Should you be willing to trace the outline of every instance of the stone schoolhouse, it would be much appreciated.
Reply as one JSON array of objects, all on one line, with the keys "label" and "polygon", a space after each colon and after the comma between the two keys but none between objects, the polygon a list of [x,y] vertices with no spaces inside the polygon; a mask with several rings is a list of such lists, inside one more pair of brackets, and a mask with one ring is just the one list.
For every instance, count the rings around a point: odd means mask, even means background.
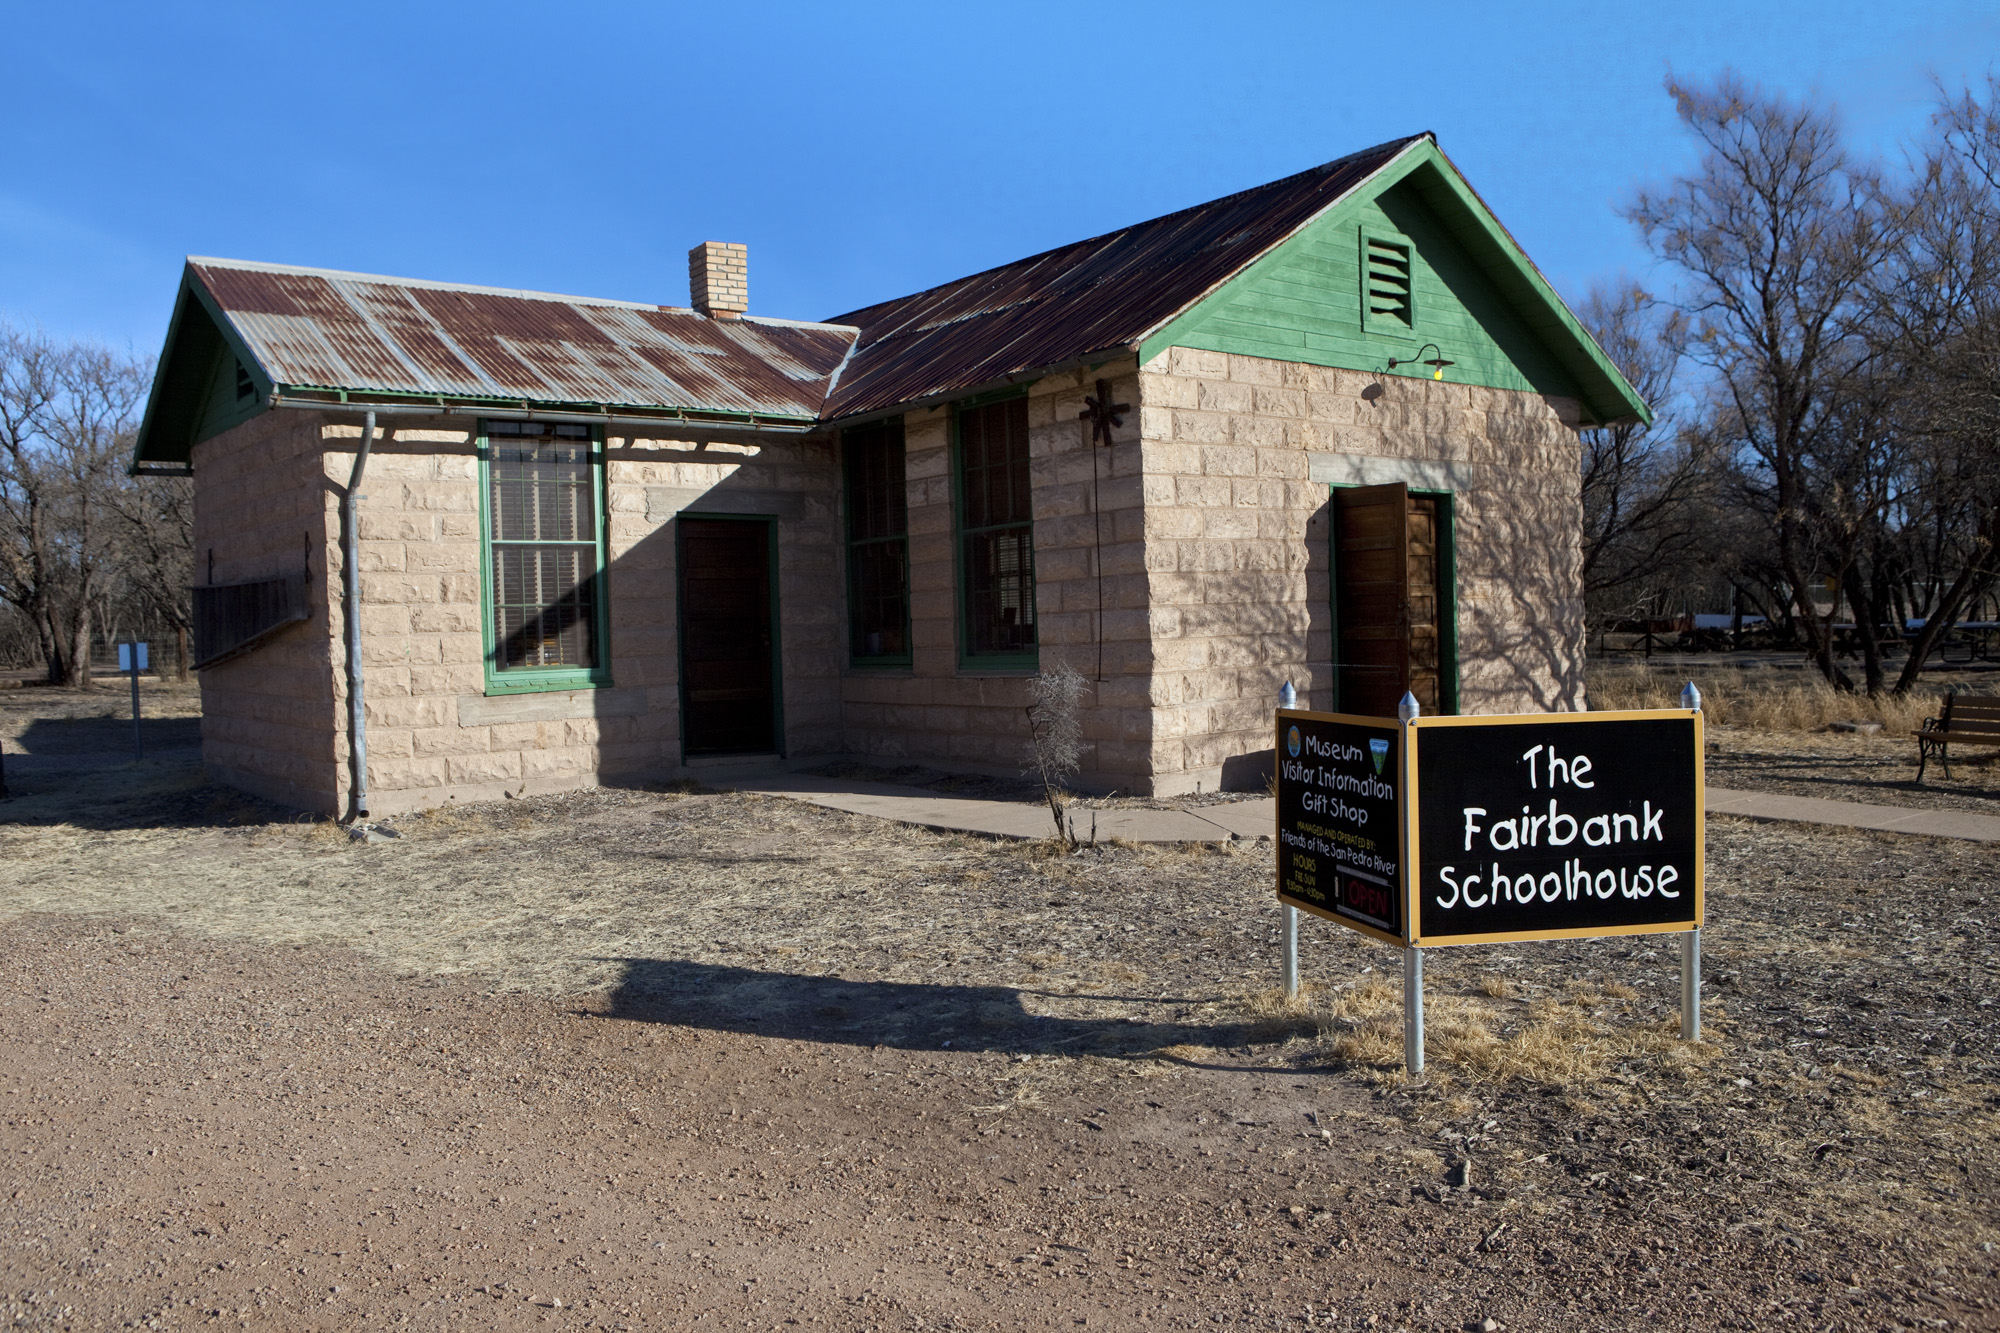
[{"label": "stone schoolhouse", "polygon": [[1425,134],[1376,147],[1261,187],[818,323],[750,314],[744,248],[709,242],[690,253],[692,309],[202,258],[189,259],[132,467],[193,476],[204,758],[213,779],[329,816],[848,758],[1013,773],[1021,768],[1027,676],[1061,659],[1089,678],[1083,786],[1156,794],[1265,782],[1271,707],[1288,678],[1307,707],[1389,716],[1407,688],[1432,712],[1536,712],[1582,705],[1578,430],[1645,415],[1646,407],[1441,151]]}]

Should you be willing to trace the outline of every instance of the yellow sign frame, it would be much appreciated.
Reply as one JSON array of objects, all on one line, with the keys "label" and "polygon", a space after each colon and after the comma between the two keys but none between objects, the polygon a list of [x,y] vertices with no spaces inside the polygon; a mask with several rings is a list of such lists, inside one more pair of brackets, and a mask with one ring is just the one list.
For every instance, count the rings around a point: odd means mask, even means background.
[{"label": "yellow sign frame", "polygon": [[[1276,838],[1278,812],[1274,812],[1274,875],[1280,904],[1329,920],[1342,927],[1396,947],[1405,947],[1407,942],[1403,937],[1288,895],[1284,892],[1284,868],[1282,843]],[[1273,782],[1280,780],[1284,749],[1284,725],[1289,718],[1398,731],[1402,725],[1398,719],[1299,709],[1278,709],[1275,736]],[[1412,809],[1405,804],[1399,824],[1398,870],[1407,893],[1408,877],[1404,873],[1408,852],[1407,839],[1414,826]],[[1405,771],[1408,745],[1398,745],[1396,759],[1399,800],[1402,804],[1401,792],[1414,790]]]},{"label": "yellow sign frame", "polygon": [[1692,720],[1695,728],[1694,896],[1691,920],[1635,925],[1485,933],[1442,937],[1428,944],[1420,934],[1419,904],[1421,875],[1416,754],[1420,741],[1402,746],[1402,775],[1407,784],[1401,865],[1405,881],[1405,917],[1409,938],[1403,941],[1377,934],[1389,942],[1416,948],[1655,934],[1681,934],[1701,929],[1705,918],[1705,726],[1702,711],[1679,708],[1538,714],[1419,717],[1408,723],[1409,730],[1532,723],[1539,725],[1587,724],[1596,721]]}]

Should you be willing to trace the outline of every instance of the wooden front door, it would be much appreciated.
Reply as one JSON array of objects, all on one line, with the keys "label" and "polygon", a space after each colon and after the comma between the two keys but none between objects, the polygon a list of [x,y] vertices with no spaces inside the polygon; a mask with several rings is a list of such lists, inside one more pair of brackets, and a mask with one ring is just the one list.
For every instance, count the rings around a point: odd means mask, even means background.
[{"label": "wooden front door", "polygon": [[1444,528],[1439,497],[1410,494],[1405,483],[1336,489],[1333,494],[1334,574],[1338,711],[1376,717],[1394,717],[1404,692],[1414,694],[1426,715],[1444,711],[1446,670],[1442,617],[1450,613],[1441,594]]},{"label": "wooden front door", "polygon": [[776,752],[776,707],[769,521],[683,518],[677,520],[681,645],[681,680],[684,751],[686,755]]}]

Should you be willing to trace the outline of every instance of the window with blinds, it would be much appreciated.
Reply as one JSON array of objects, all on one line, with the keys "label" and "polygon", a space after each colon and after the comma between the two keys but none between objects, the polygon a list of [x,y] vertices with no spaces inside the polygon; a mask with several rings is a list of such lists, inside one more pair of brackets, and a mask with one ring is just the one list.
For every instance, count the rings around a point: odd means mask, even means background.
[{"label": "window with blinds", "polygon": [[911,659],[909,636],[907,505],[903,424],[899,418],[844,431],[842,439],[846,495],[850,656],[857,665],[906,665]]},{"label": "window with blinds", "polygon": [[1414,327],[1413,272],[1410,246],[1406,241],[1363,233],[1364,321],[1369,328],[1394,333],[1408,334]]},{"label": "window with blinds", "polygon": [[489,675],[560,689],[582,683],[603,667],[601,584],[601,454],[591,428],[581,425],[494,421],[485,423],[488,515]]},{"label": "window with blinds", "polygon": [[956,414],[956,455],[961,547],[962,655],[968,658],[1009,658],[1031,661],[1037,650],[1027,398],[1020,394],[1000,401],[960,409]]}]

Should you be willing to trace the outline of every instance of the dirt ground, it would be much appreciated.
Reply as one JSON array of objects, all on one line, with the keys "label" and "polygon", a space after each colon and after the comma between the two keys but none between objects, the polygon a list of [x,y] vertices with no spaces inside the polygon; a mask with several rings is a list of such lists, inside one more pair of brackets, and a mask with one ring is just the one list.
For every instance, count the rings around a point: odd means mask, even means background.
[{"label": "dirt ground", "polygon": [[1272,1328],[2000,1328],[2000,1019],[1994,989],[1993,849],[1979,844],[1710,820],[1706,1041],[1676,1040],[1676,942],[1664,937],[1435,951],[1429,964],[1430,1073],[1402,1077],[1394,951],[1308,921],[1305,1003],[1282,1001],[1268,844],[1084,851],[936,834],[784,801],[702,792],[604,790],[394,820],[400,838],[374,844],[210,787],[173,733],[139,766],[92,741],[93,705],[37,690],[0,693],[14,799],[0,807],[0,1194],[0,1313],[21,1328]]}]

